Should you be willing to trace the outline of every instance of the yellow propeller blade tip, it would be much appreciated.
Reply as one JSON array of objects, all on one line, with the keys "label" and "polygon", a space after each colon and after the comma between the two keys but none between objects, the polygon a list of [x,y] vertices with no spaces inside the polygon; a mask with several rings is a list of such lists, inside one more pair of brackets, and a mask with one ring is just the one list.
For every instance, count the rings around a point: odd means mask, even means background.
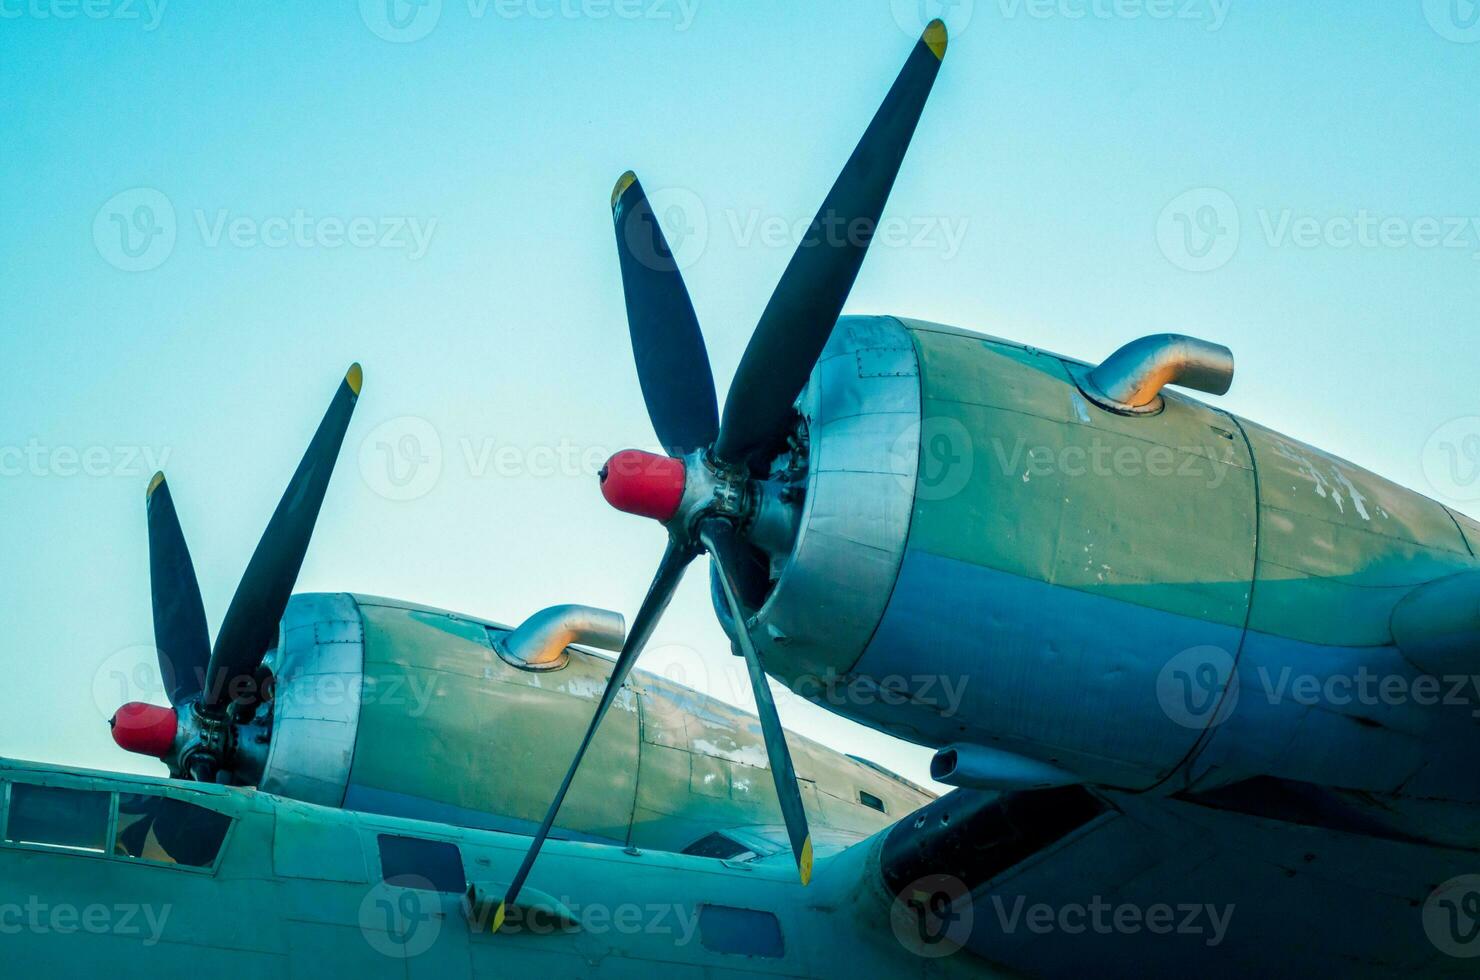
[{"label": "yellow propeller blade tip", "polygon": [[497,933],[501,928],[505,920],[506,912],[506,903],[501,901],[494,915],[490,930],[491,933]]},{"label": "yellow propeller blade tip", "polygon": [[810,883],[813,864],[813,848],[809,835],[804,841],[798,863],[801,883],[804,888]]},{"label": "yellow propeller blade tip", "polygon": [[165,480],[165,474],[161,471],[155,473],[150,482],[146,491],[146,500],[151,497],[160,486],[164,484]]},{"label": "yellow propeller blade tip", "polygon": [[628,188],[637,182],[637,176],[633,171],[629,170],[622,175],[618,180],[612,193],[611,202],[612,209],[615,210],[621,198]]},{"label": "yellow propeller blade tip", "polygon": [[360,364],[356,361],[350,367],[345,377],[345,381],[357,397],[360,393],[363,381],[363,372]]},{"label": "yellow propeller blade tip", "polygon": [[922,36],[922,40],[932,52],[938,60],[943,60],[948,44],[948,34],[947,29],[943,21],[939,19],[933,19],[927,26]]}]

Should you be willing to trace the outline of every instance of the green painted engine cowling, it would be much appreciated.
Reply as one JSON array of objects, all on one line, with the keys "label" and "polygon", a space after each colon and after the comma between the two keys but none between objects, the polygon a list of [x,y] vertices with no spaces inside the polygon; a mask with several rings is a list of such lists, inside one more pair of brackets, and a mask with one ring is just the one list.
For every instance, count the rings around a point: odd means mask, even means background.
[{"label": "green painted engine cowling", "polygon": [[1437,503],[1342,460],[1169,390],[1156,414],[1124,415],[1101,408],[1080,390],[1089,364],[921,320],[844,317],[799,404],[808,425],[811,470],[799,536],[754,624],[767,667],[803,695],[873,726],[925,744],[977,743],[1051,762],[1092,781],[1141,790],[1197,766],[1386,790],[1430,782],[1452,798],[1480,798],[1480,780],[1441,778],[1434,739],[1477,749],[1469,721],[1414,705],[1327,704],[1317,711],[1283,693],[1270,704],[1266,688],[1288,668],[1323,679],[1367,669],[1412,679],[1417,672],[1395,649],[1389,621],[1398,600],[1423,583],[1475,566],[1476,528]]},{"label": "green painted engine cowling", "polygon": [[[375,597],[327,594],[295,596],[283,623],[280,646],[270,659],[276,677],[271,741],[259,783],[265,790],[308,802],[479,828],[531,832],[543,816],[606,684],[612,661],[573,646],[558,669],[532,670],[518,667],[496,654],[493,643],[508,628],[480,619]],[[779,808],[755,717],[650,673],[635,673],[600,729],[560,815],[561,836],[679,850],[714,830],[779,823]],[[928,794],[882,770],[793,735],[791,743],[810,819],[820,828],[866,836],[931,799]]]}]

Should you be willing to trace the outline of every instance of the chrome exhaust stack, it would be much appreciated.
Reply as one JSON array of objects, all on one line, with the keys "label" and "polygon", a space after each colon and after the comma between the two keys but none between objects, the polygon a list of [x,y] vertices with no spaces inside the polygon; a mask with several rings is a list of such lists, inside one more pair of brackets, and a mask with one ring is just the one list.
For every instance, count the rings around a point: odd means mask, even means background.
[{"label": "chrome exhaust stack", "polygon": [[620,613],[582,605],[566,604],[549,607],[533,614],[520,626],[494,641],[495,651],[510,664],[525,670],[553,670],[565,664],[567,646],[578,644],[615,652],[621,649],[626,637],[625,619]]},{"label": "chrome exhaust stack", "polygon": [[1233,381],[1235,364],[1231,350],[1224,346],[1184,335],[1161,334],[1141,338],[1124,345],[1082,379],[1081,388],[1090,399],[1108,410],[1130,414],[1147,414],[1159,411],[1162,406],[1161,388],[1173,384],[1216,395],[1226,394]]},{"label": "chrome exhaust stack", "polygon": [[1002,750],[978,745],[959,743],[942,748],[932,759],[930,765],[931,778],[946,785],[973,790],[1016,791],[1042,789],[1080,783],[1079,778],[1053,765]]}]

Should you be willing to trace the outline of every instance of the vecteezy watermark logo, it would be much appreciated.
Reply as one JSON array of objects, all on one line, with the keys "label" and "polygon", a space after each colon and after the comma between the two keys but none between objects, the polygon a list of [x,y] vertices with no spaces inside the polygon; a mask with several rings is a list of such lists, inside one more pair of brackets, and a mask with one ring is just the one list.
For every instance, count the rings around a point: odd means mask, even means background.
[{"label": "vecteezy watermark logo", "polygon": [[[671,23],[676,31],[685,31],[693,24],[700,0],[463,0],[468,19],[477,22],[489,17],[504,21],[596,20],[650,21]],[[440,22],[444,0],[360,0],[361,19],[376,36],[394,43],[410,43],[426,37]]]},{"label": "vecteezy watermark logo", "polygon": [[173,676],[165,676],[161,669],[161,657],[153,645],[142,644],[125,647],[108,656],[94,672],[92,691],[95,705],[102,717],[111,718],[119,707],[129,702],[166,703],[166,696],[173,682]]},{"label": "vecteezy watermark logo", "polygon": [[1425,933],[1434,946],[1447,955],[1458,958],[1472,958],[1480,956],[1480,875],[1471,874],[1455,877],[1438,886],[1428,897],[1423,907],[1422,917]]},{"label": "vecteezy watermark logo", "polygon": [[1036,935],[1063,934],[1133,935],[1137,934],[1202,936],[1206,947],[1217,947],[1224,941],[1235,910],[1234,905],[1152,903],[1145,905],[1130,903],[1111,903],[1096,894],[1087,903],[1073,902],[1055,904],[1041,903],[1028,904],[1026,896],[1018,895],[1010,904],[1002,895],[993,895],[991,900],[999,926],[1004,934],[1012,934],[1023,928]]},{"label": "vecteezy watermark logo", "polygon": [[1233,0],[996,0],[1003,19],[1011,20],[1023,15],[1039,20],[1149,21],[1195,23],[1205,24],[1209,34],[1220,30],[1226,21]]},{"label": "vecteezy watermark logo", "polygon": [[[287,213],[262,217],[240,214],[221,207],[212,211],[193,209],[187,228],[193,228],[203,248],[339,249],[402,251],[412,261],[423,259],[430,247],[439,220],[411,215],[359,215],[355,216],[315,215],[300,207]],[[115,195],[98,210],[93,223],[93,238],[100,255],[113,266],[130,273],[155,269],[169,258],[176,244],[178,231],[175,207],[166,194],[151,188],[134,188]]]},{"label": "vecteezy watermark logo", "polygon": [[889,216],[876,221],[831,211],[805,218],[790,218],[753,209],[743,212],[729,209],[723,213],[734,242],[743,249],[756,244],[764,248],[793,251],[821,246],[920,250],[939,252],[947,262],[959,254],[969,227],[967,217],[939,215]]},{"label": "vecteezy watermark logo", "polygon": [[1239,209],[1230,195],[1220,189],[1204,187],[1186,191],[1175,198],[1164,207],[1158,219],[1156,231],[1158,244],[1164,256],[1175,266],[1189,272],[1211,272],[1224,266],[1233,258],[1239,247],[1241,232]]},{"label": "vecteezy watermark logo", "polygon": [[366,26],[377,36],[392,43],[410,43],[424,38],[438,25],[442,10],[442,0],[360,0],[359,4],[361,17]]},{"label": "vecteezy watermark logo", "polygon": [[1094,478],[1128,480],[1144,477],[1193,481],[1211,490],[1217,489],[1227,479],[1230,467],[1218,462],[1217,449],[1210,447],[1153,445],[1110,442],[1095,434],[1087,444],[1053,446],[1045,444],[1032,445],[1020,437],[1009,444],[998,436],[991,440],[992,456],[1001,473],[1010,476],[1019,475],[1024,483],[1061,476],[1071,479]]},{"label": "vecteezy watermark logo", "polygon": [[1451,420],[1436,430],[1425,443],[1421,459],[1423,471],[1430,485],[1439,496],[1455,502],[1467,502],[1480,500],[1480,417],[1470,416]]},{"label": "vecteezy watermark logo", "polygon": [[[666,269],[670,262],[680,270],[688,269],[703,255],[709,240],[709,219],[707,210],[699,196],[684,188],[662,188],[648,195],[651,213],[638,209],[630,211],[624,223],[623,232],[632,255],[637,261],[650,268]],[[656,220],[671,253],[666,256],[658,252],[654,230],[646,224]]]},{"label": "vecteezy watermark logo", "polygon": [[1475,0],[1422,0],[1425,17],[1432,28],[1440,37],[1453,42],[1467,44],[1480,42],[1480,3]]},{"label": "vecteezy watermark logo", "polygon": [[441,438],[435,427],[425,419],[411,416],[404,416],[389,420],[379,425],[364,438],[359,449],[359,467],[362,479],[373,492],[391,501],[410,501],[424,496],[436,486],[442,474],[443,454]]},{"label": "vecteezy watermark logo", "polygon": [[157,268],[169,258],[175,246],[177,231],[175,210],[169,198],[155,188],[137,187],[118,193],[104,203],[95,216],[93,224],[93,241],[102,258],[118,269],[129,272],[141,272]]},{"label": "vecteezy watermark logo", "polygon": [[755,247],[793,252],[819,247],[870,246],[876,249],[905,249],[938,252],[948,262],[958,256],[970,225],[967,217],[940,215],[891,216],[875,221],[834,212],[808,216],[782,215],[758,209],[725,209],[713,212],[695,192],[672,186],[649,193],[653,218],[635,209],[628,214],[622,232],[635,259],[652,268],[667,268],[668,257],[657,253],[648,221],[656,220],[663,231],[672,255],[672,263],[681,270],[693,266],[705,253],[713,235],[728,234],[733,245],[744,250]]},{"label": "vecteezy watermark logo", "polygon": [[159,448],[144,446],[93,446],[49,445],[32,436],[25,444],[0,444],[0,477],[70,478],[79,476],[96,478],[111,477],[139,478],[164,469],[171,454],[170,447]]},{"label": "vecteezy watermark logo", "polygon": [[1472,674],[1447,674],[1443,675],[1398,673],[1382,674],[1361,666],[1354,672],[1322,674],[1297,673],[1288,665],[1282,666],[1277,673],[1264,664],[1257,667],[1258,689],[1271,706],[1289,702],[1309,707],[1327,706],[1341,708],[1356,706],[1379,708],[1410,704],[1468,709],[1472,717],[1480,718],[1480,675]]},{"label": "vecteezy watermark logo", "polygon": [[232,213],[226,209],[217,209],[209,215],[201,208],[193,212],[194,224],[204,247],[214,249],[224,245],[238,249],[265,248],[336,249],[347,246],[356,249],[377,249],[405,252],[410,260],[417,261],[427,254],[438,223],[435,217],[425,220],[415,216],[314,216],[299,207],[289,214],[260,218]]},{"label": "vecteezy watermark logo", "polygon": [[440,934],[443,918],[440,894],[434,890],[431,882],[418,876],[408,875],[378,884],[369,890],[362,900],[359,911],[359,924],[362,935],[373,950],[389,958],[404,960],[422,955],[434,945]]},{"label": "vecteezy watermark logo", "polygon": [[910,883],[897,894],[890,907],[890,925],[897,939],[906,950],[924,958],[940,958],[954,954],[965,945],[972,932],[974,917],[972,895],[961,880],[948,875],[938,874],[924,877]]},{"label": "vecteezy watermark logo", "polygon": [[684,644],[667,643],[644,651],[643,664],[644,671],[685,690],[685,696],[693,695],[707,700],[716,679],[707,660],[694,648]]},{"label": "vecteezy watermark logo", "polygon": [[598,20],[647,21],[671,23],[676,31],[686,31],[691,27],[698,10],[700,0],[466,0],[469,16],[480,21],[490,13],[501,20]]},{"label": "vecteezy watermark logo", "polygon": [[81,17],[87,20],[142,21],[144,32],[151,32],[158,28],[168,0],[0,0],[0,20],[29,19],[66,21]]},{"label": "vecteezy watermark logo", "polygon": [[1271,248],[1293,247],[1301,250],[1328,249],[1342,251],[1354,249],[1369,250],[1415,249],[1425,251],[1467,252],[1475,259],[1480,259],[1480,218],[1472,215],[1425,215],[1414,217],[1377,213],[1365,207],[1348,214],[1302,214],[1291,208],[1277,210],[1259,209],[1258,216],[1266,243]]},{"label": "vecteezy watermark logo", "polygon": [[895,21],[902,31],[913,37],[919,37],[932,20],[939,19],[945,22],[953,37],[958,37],[966,31],[972,19],[976,0],[891,0],[891,10]]},{"label": "vecteezy watermark logo", "polygon": [[156,906],[125,903],[110,905],[98,903],[81,906],[65,903],[48,903],[33,895],[24,902],[0,902],[0,936],[12,936],[21,934],[66,936],[80,933],[141,939],[141,946],[152,947],[159,943],[173,908],[170,904]]},{"label": "vecteezy watermark logo", "polygon": [[837,708],[882,704],[896,707],[908,704],[931,707],[943,718],[950,719],[959,713],[970,679],[970,675],[920,674],[909,675],[893,674],[876,677],[865,675],[843,675],[829,667],[824,673],[798,676],[790,687],[797,695],[807,700]]},{"label": "vecteezy watermark logo", "polygon": [[1239,696],[1239,687],[1234,658],[1228,651],[1216,646],[1207,645],[1190,648],[1171,658],[1159,672],[1156,687],[1157,700],[1166,716],[1175,723],[1187,728],[1199,730],[1220,724],[1232,714]]},{"label": "vecteezy watermark logo", "polygon": [[974,445],[970,433],[959,420],[948,417],[932,417],[910,425],[891,445],[890,454],[891,469],[902,488],[913,491],[918,499],[929,501],[947,500],[960,493],[969,483],[975,464]]}]

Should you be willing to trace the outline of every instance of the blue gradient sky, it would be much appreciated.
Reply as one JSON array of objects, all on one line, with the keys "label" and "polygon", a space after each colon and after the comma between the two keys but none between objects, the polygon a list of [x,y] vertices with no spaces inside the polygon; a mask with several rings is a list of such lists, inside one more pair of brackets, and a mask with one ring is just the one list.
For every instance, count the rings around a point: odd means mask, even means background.
[{"label": "blue gradient sky", "polygon": [[[215,630],[259,533],[347,364],[362,360],[367,384],[298,589],[381,593],[511,621],[563,600],[635,610],[663,544],[659,530],[602,504],[591,471],[608,450],[652,443],[631,361],[608,209],[610,186],[630,166],[666,206],[722,389],[791,250],[783,227],[811,216],[911,46],[915,0],[693,0],[429,1],[400,33],[386,26],[384,0],[311,5],[95,3],[92,18],[59,0],[0,0],[0,470],[0,611],[0,754],[111,768],[141,765],[112,746],[103,720],[128,691],[117,677],[152,639],[142,496],[155,458],[164,457]],[[1442,465],[1447,445],[1480,460],[1475,340],[1480,288],[1476,105],[1480,45],[1470,0],[1323,5],[1266,0],[962,0],[946,11],[953,46],[888,210],[905,235],[872,251],[848,310],[922,315],[1092,359],[1143,333],[1182,330],[1232,345],[1240,374],[1224,405],[1480,515],[1475,473]],[[705,574],[691,574],[654,640],[655,663],[687,665],[688,679],[729,700],[748,700],[708,605]],[[927,755],[782,695],[779,708],[789,727],[922,778]],[[388,481],[383,444],[399,453],[411,436],[430,461],[405,488]],[[388,245],[328,247],[357,218]],[[142,203],[151,206],[129,256],[119,230]],[[429,233],[423,254],[398,219]]]}]

